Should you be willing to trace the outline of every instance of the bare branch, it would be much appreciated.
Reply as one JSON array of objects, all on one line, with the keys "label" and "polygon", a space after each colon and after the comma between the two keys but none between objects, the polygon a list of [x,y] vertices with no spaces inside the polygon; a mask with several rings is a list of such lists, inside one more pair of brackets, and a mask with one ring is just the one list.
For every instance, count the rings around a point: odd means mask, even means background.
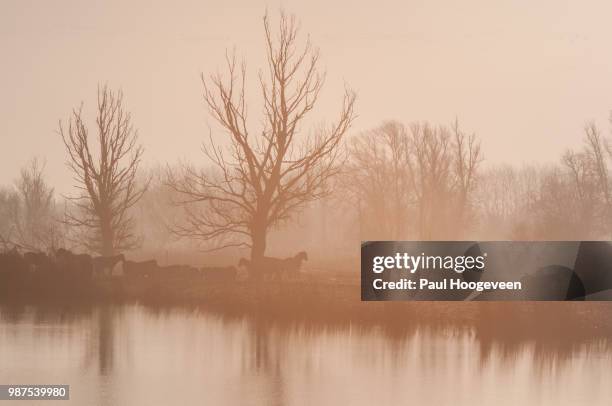
[{"label": "bare branch", "polygon": [[133,127],[130,114],[123,106],[123,95],[121,91],[112,92],[106,85],[98,88],[96,123],[97,135],[95,139],[90,139],[88,130],[82,118],[82,107],[75,109],[69,119],[67,129],[60,120],[58,131],[64,143],[68,156],[67,166],[71,169],[78,194],[67,198],[73,203],[73,212],[66,212],[65,223],[71,226],[83,229],[89,238],[82,244],[93,251],[108,255],[116,251],[133,248],[138,240],[132,233],[133,221],[128,211],[140,200],[147,189],[149,180],[143,185],[137,184],[136,177],[144,150],[138,143],[138,133]]},{"label": "bare branch", "polygon": [[211,115],[229,138],[229,146],[222,148],[215,143],[211,134],[202,150],[213,166],[207,170],[198,171],[185,164],[180,171],[168,171],[167,184],[183,198],[175,203],[187,205],[185,210],[187,221],[173,230],[177,235],[195,238],[215,247],[250,245],[253,257],[263,256],[267,231],[287,219],[308,202],[323,197],[328,191],[328,182],[339,172],[342,159],[339,146],[354,118],[355,93],[346,90],[339,119],[332,125],[317,132],[312,136],[301,135],[299,126],[316,104],[326,76],[318,70],[319,52],[312,47],[309,38],[301,48],[298,43],[299,27],[294,17],[281,13],[276,32],[267,13],[263,19],[266,48],[267,73],[259,71],[259,80],[263,101],[263,127],[258,133],[249,133],[247,122],[247,108],[245,99],[246,63],[237,64],[235,52],[226,53],[226,76],[215,74],[208,77],[202,75],[204,101]]}]

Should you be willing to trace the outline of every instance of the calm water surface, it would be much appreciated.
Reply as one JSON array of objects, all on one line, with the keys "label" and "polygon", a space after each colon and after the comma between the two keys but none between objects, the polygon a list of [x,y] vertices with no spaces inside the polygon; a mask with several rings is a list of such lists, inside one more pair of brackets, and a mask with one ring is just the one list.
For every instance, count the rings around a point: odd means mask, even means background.
[{"label": "calm water surface", "polygon": [[256,319],[223,317],[201,311],[175,310],[157,311],[135,305],[98,307],[77,311],[67,309],[43,310],[32,307],[12,308],[0,307],[0,384],[70,384],[72,405],[166,405],[177,404],[228,405],[376,405],[380,404],[479,405],[609,405],[612,398],[612,355],[608,345],[596,341],[562,354],[549,353],[542,355],[539,348],[547,343],[527,342],[510,349],[489,345],[486,349],[471,329],[442,329],[414,328],[410,334],[397,336],[376,328],[281,325]]}]

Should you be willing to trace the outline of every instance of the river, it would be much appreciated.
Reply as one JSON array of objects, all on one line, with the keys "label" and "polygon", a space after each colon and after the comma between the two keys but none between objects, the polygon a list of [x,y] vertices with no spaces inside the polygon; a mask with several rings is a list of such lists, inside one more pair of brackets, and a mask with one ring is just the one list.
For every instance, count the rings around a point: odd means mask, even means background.
[{"label": "river", "polygon": [[196,309],[157,309],[134,305],[108,305],[83,308],[67,307],[45,308],[0,306],[0,384],[70,384],[71,405],[177,405],[185,404],[222,405],[381,405],[386,404],[461,405],[609,405],[612,398],[612,352],[606,338],[560,350],[547,351],[547,343],[536,340],[511,346],[486,341],[470,328],[432,328],[415,326],[405,334],[392,334],[383,328],[352,325],[282,324],[256,317],[219,315]]}]

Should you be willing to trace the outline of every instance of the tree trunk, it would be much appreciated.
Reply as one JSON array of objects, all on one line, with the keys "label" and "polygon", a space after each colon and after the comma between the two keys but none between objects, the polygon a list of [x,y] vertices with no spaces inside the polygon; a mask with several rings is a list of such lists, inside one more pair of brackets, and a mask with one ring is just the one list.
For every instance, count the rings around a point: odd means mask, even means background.
[{"label": "tree trunk", "polygon": [[251,238],[252,242],[251,253],[251,257],[253,276],[256,280],[260,280],[263,274],[263,270],[260,263],[265,254],[267,235],[267,227],[264,221],[255,221],[251,229]]},{"label": "tree trunk", "polygon": [[262,259],[265,253],[266,245],[266,235],[267,233],[264,227],[263,229],[253,230],[252,240],[251,261],[258,261]]},{"label": "tree trunk", "polygon": [[109,220],[102,219],[101,222],[101,256],[110,256],[114,255],[114,238],[112,226],[111,221]]}]

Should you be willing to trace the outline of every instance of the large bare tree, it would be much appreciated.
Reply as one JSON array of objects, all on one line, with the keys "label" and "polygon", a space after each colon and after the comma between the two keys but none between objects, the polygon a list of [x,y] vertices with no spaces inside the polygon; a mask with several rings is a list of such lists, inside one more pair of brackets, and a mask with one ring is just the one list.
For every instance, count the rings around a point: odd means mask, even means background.
[{"label": "large bare tree", "polygon": [[227,77],[218,74],[202,78],[204,89],[204,100],[212,116],[224,131],[230,142],[216,142],[211,135],[202,149],[213,165],[212,170],[199,170],[186,166],[178,173],[169,173],[169,184],[184,197],[181,201],[186,207],[186,222],[176,227],[178,235],[197,238],[206,242],[207,249],[217,249],[232,246],[250,246],[252,260],[257,261],[265,254],[266,238],[270,229],[281,222],[289,219],[292,213],[301,208],[308,202],[321,197],[329,191],[329,180],[338,172],[342,160],[339,146],[354,117],[355,94],[349,90],[345,92],[340,116],[335,123],[321,128],[312,135],[304,134],[302,126],[305,118],[315,105],[323,85],[325,75],[318,70],[319,54],[307,39],[302,47],[298,43],[299,28],[294,17],[281,13],[278,32],[274,33],[268,15],[263,18],[266,48],[267,72],[259,71],[259,82],[263,98],[263,115],[259,131],[251,130],[247,120],[247,106],[245,92],[246,68],[244,63],[238,64],[234,55],[227,54]]},{"label": "large bare tree", "polygon": [[133,126],[130,113],[123,106],[123,95],[121,91],[113,92],[106,85],[98,88],[95,134],[92,138],[82,116],[82,107],[74,109],[66,127],[60,120],[59,131],[68,154],[67,164],[74,176],[78,194],[67,198],[73,203],[72,210],[66,211],[66,223],[83,231],[87,237],[81,241],[88,250],[105,255],[111,255],[115,252],[132,248],[137,245],[138,239],[133,232],[133,220],[130,214],[130,209],[142,196],[146,189],[146,184],[138,184],[136,176],[143,152],[142,146],[138,144],[138,133]]}]

